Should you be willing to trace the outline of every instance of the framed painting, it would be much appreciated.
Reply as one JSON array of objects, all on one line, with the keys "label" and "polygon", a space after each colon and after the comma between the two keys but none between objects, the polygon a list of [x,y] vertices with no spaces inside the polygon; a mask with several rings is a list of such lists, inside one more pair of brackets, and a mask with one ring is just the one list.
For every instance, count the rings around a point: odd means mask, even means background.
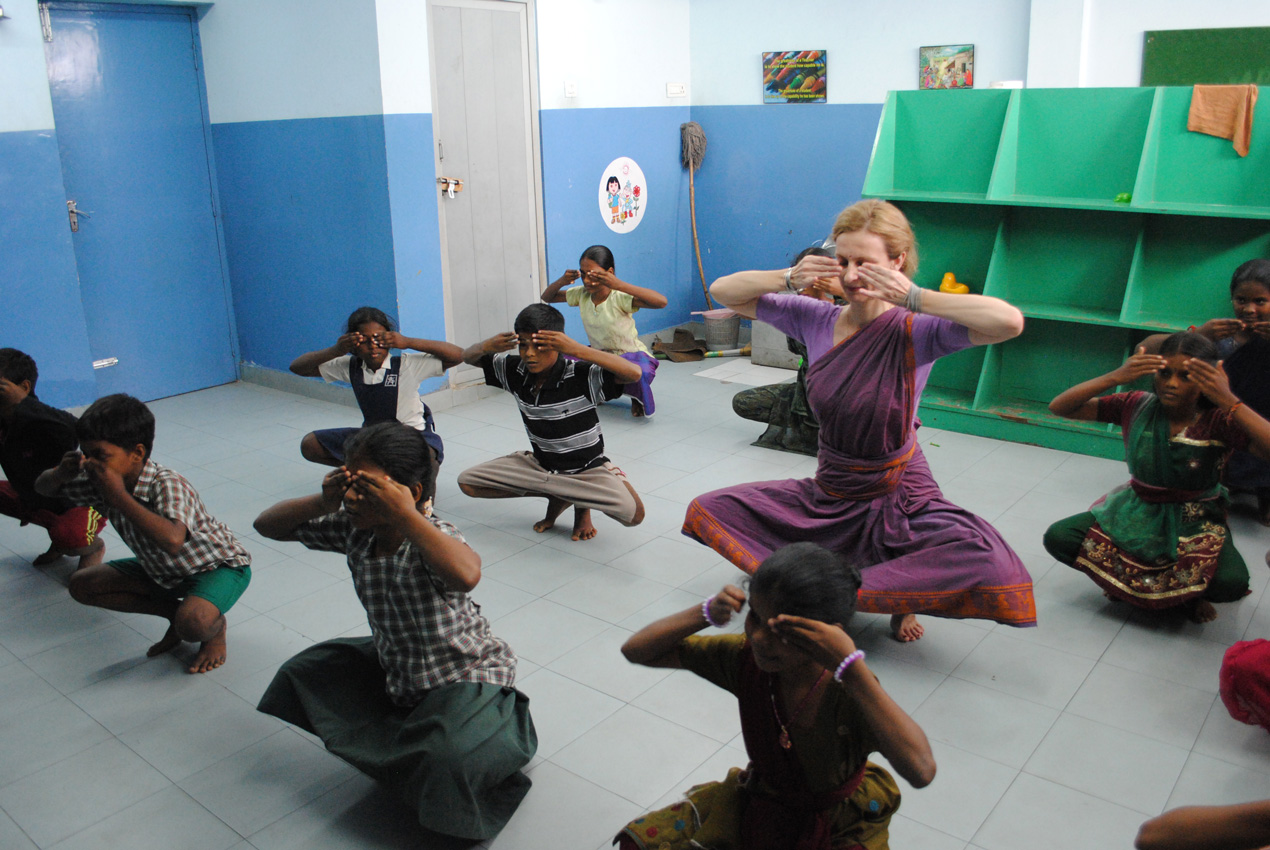
[{"label": "framed painting", "polygon": [[945,45],[919,47],[919,76],[918,89],[973,88],[974,45]]}]

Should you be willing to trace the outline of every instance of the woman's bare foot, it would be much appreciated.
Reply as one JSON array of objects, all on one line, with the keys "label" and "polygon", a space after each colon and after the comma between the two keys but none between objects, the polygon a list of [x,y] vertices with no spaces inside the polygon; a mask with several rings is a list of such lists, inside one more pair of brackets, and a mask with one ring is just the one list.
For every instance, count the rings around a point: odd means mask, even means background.
[{"label": "woman's bare foot", "polygon": [[55,562],[59,560],[63,557],[63,552],[51,546],[50,549],[35,558],[31,563],[35,566],[44,566]]},{"label": "woman's bare foot", "polygon": [[227,658],[226,630],[224,628],[219,635],[201,644],[199,652],[188,669],[190,673],[204,673],[224,665]]},{"label": "woman's bare foot", "polygon": [[534,524],[533,529],[539,533],[543,533],[554,527],[556,519],[572,503],[555,497],[549,497],[545,518]]},{"label": "woman's bare foot", "polygon": [[1205,623],[1210,622],[1216,619],[1218,615],[1216,610],[1212,604],[1206,600],[1200,599],[1193,604],[1188,615],[1192,622],[1199,623]]},{"label": "woman's bare foot", "polygon": [[924,628],[918,621],[914,614],[896,614],[891,616],[890,624],[893,637],[900,642],[910,642],[920,639],[924,633]]},{"label": "woman's bare foot", "polygon": [[182,641],[176,631],[175,625],[170,625],[167,631],[160,641],[152,645],[146,652],[146,657],[155,657],[170,651],[179,645]]},{"label": "woman's bare foot", "polygon": [[631,403],[631,416],[637,418],[645,416],[645,410],[642,402],[637,399],[632,398]]},{"label": "woman's bare foot", "polygon": [[575,541],[592,539],[596,536],[597,532],[591,521],[590,510],[588,509],[575,507],[574,525],[571,539]]}]

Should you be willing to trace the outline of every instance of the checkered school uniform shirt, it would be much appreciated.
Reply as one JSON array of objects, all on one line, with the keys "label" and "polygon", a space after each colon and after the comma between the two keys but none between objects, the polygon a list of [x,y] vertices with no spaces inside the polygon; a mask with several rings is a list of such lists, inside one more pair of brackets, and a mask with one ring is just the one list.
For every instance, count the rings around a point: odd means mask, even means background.
[{"label": "checkered school uniform shirt", "polygon": [[183,524],[187,531],[186,541],[175,556],[168,553],[115,508],[108,506],[96,486],[85,473],[65,485],[59,494],[77,505],[87,505],[104,514],[135,555],[149,577],[162,587],[172,589],[190,576],[225,565],[237,567],[250,565],[250,556],[226,525],[212,517],[191,484],[180,474],[147,459],[132,492],[133,498],[155,513]]},{"label": "checkered school uniform shirt", "polygon": [[[516,657],[508,644],[494,636],[478,607],[465,593],[449,591],[408,539],[393,554],[375,557],[373,532],[354,528],[348,515],[342,510],[302,524],[295,531],[296,539],[310,549],[345,553],[357,594],[365,609],[380,662],[387,675],[386,691],[395,704],[408,707],[418,703],[429,689],[456,682],[482,682],[508,687],[514,686]],[[453,525],[431,516],[427,519],[442,532],[463,542],[463,537]]]}]

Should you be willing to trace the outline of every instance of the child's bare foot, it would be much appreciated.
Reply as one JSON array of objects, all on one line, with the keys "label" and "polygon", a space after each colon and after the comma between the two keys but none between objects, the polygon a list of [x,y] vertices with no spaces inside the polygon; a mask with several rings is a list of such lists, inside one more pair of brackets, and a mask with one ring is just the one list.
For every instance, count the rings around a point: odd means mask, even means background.
[{"label": "child's bare foot", "polygon": [[555,497],[549,497],[547,509],[544,519],[534,524],[533,529],[539,533],[543,533],[554,527],[556,519],[572,503]]},{"label": "child's bare foot", "polygon": [[920,639],[924,633],[924,628],[918,621],[914,614],[893,614],[890,621],[891,630],[894,638],[902,642],[910,642]]},{"label": "child's bare foot", "polygon": [[179,645],[182,641],[177,633],[175,625],[170,625],[167,631],[161,640],[151,646],[146,653],[146,657],[155,657],[167,653]]},{"label": "child's bare foot", "polygon": [[50,549],[35,558],[31,563],[35,566],[44,566],[55,562],[63,557],[63,553],[51,545]]},{"label": "child's bare foot", "polygon": [[631,416],[637,418],[645,416],[645,411],[641,401],[637,399],[632,398],[631,403]]},{"label": "child's bare foot", "polygon": [[590,513],[590,509],[579,508],[575,508],[574,525],[571,539],[575,541],[592,539],[596,536],[597,532],[591,521]]},{"label": "child's bare foot", "polygon": [[1189,618],[1192,622],[1199,623],[1205,623],[1210,622],[1216,619],[1218,615],[1216,610],[1212,604],[1206,600],[1201,599],[1194,603],[1189,613]]},{"label": "child's bare foot", "polygon": [[204,673],[224,665],[227,658],[226,630],[222,630],[219,635],[201,644],[200,651],[188,669],[190,673]]}]

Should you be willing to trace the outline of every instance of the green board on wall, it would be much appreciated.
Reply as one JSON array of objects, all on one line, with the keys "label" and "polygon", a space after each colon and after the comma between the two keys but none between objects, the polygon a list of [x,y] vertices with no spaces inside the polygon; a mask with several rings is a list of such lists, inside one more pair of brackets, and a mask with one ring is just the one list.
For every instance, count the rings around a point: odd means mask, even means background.
[{"label": "green board on wall", "polygon": [[1141,86],[1175,86],[1233,84],[1270,85],[1270,27],[1145,31]]}]

